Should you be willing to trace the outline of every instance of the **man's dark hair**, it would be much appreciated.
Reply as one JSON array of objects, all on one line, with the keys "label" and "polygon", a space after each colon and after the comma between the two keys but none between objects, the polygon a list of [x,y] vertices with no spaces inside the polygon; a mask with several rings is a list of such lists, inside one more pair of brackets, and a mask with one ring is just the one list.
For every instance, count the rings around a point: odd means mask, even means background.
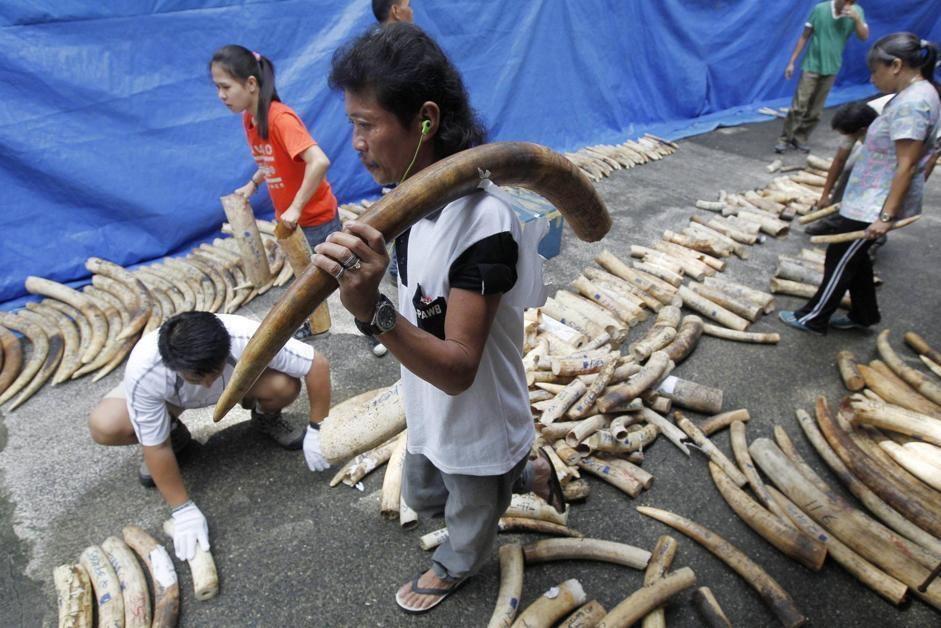
[{"label": "man's dark hair", "polygon": [[227,329],[219,318],[208,312],[183,312],[172,317],[162,324],[159,331],[158,348],[163,363],[174,372],[188,371],[198,376],[219,372],[223,368],[230,353],[231,339]]},{"label": "man's dark hair", "polygon": [[396,116],[402,126],[406,128],[414,124],[422,104],[428,101],[436,103],[440,110],[439,127],[434,138],[436,155],[439,159],[486,142],[486,130],[471,107],[461,76],[438,44],[418,26],[406,23],[392,23],[378,29],[372,29],[340,48],[334,53],[329,81],[331,89],[362,93],[372,91],[381,106]]},{"label": "man's dark hair", "polygon": [[372,0],[372,8],[375,18],[381,24],[387,21],[392,7],[402,0]]},{"label": "man's dark hair", "polygon": [[841,133],[847,135],[853,135],[866,128],[878,117],[878,112],[865,102],[858,101],[845,104],[838,108],[831,121],[831,128]]}]

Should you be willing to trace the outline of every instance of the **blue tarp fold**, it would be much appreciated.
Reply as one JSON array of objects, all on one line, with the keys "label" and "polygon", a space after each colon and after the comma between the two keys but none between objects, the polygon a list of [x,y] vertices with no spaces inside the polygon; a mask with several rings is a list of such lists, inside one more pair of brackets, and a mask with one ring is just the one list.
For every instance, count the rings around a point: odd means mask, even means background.
[{"label": "blue tarp fold", "polygon": [[[239,119],[217,101],[206,65],[213,51],[226,43],[241,43],[270,57],[276,65],[278,90],[285,102],[297,110],[332,161],[328,176],[342,202],[375,194],[377,189],[352,152],[341,97],[325,86],[331,55],[346,40],[373,25],[369,1],[287,0],[163,0],[93,3],[70,0],[4,0],[0,8],[0,184],[8,203],[0,216],[0,300],[7,308],[22,300],[24,278],[32,273],[65,282],[87,278],[83,260],[93,255],[129,265],[177,253],[214,236],[224,218],[218,199],[248,179],[253,167]],[[414,2],[416,21],[439,41],[462,71],[474,104],[497,140],[528,140],[568,151],[592,143],[615,143],[648,130],[673,138],[761,118],[753,112],[761,104],[785,105],[796,83],[783,80],[783,68],[814,2],[771,3],[746,0],[524,0],[517,2],[423,0]],[[892,31],[911,30],[928,39],[941,40],[941,3],[916,0],[863,2],[874,39]],[[867,44],[852,40],[831,102],[872,93],[864,60]],[[260,216],[271,215],[271,204],[263,192],[252,200]]]}]

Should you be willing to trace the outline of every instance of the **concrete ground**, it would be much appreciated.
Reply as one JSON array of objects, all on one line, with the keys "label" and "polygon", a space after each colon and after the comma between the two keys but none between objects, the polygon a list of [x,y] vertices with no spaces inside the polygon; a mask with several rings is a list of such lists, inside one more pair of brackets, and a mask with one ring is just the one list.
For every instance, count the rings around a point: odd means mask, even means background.
[{"label": "concrete ground", "polygon": [[[209,518],[215,559],[221,576],[221,595],[209,602],[195,601],[187,568],[180,564],[183,626],[313,626],[486,625],[497,593],[499,570],[496,556],[458,593],[426,617],[403,615],[392,598],[398,586],[428,565],[428,557],[418,546],[418,536],[441,525],[441,521],[423,521],[416,530],[404,531],[377,513],[382,472],[366,477],[364,491],[327,485],[331,472],[315,475],[307,471],[301,452],[287,453],[251,435],[245,413],[234,413],[215,426],[205,410],[184,416],[199,443],[184,461],[183,472],[191,494]],[[118,372],[97,383],[84,380],[45,390],[18,411],[0,416],[0,626],[34,626],[55,623],[55,599],[51,575],[55,565],[76,560],[81,550],[135,523],[156,534],[168,513],[158,493],[137,485],[138,450],[97,447],[87,435],[86,416],[100,397],[119,382]],[[703,455],[696,451],[687,459],[663,437],[647,450],[643,467],[657,476],[653,488],[634,500],[593,479],[590,499],[572,508],[570,525],[591,537],[614,540],[652,549],[659,535],[670,533],[680,541],[674,567],[689,565],[701,584],[710,587],[736,626],[774,625],[773,617],[749,585],[696,543],[635,511],[638,504],[665,508],[698,521],[737,545],[781,584],[816,626],[938,626],[939,612],[916,600],[897,609],[866,589],[830,561],[816,574],[785,558],[735,516],[713,487]],[[765,170],[780,123],[774,122],[721,130],[681,142],[679,151],[668,159],[615,174],[597,186],[614,218],[614,229],[602,243],[586,245],[567,233],[561,254],[546,265],[554,291],[573,279],[605,247],[626,259],[629,245],[653,243],[663,230],[683,227],[697,198],[714,199],[720,189],[739,191],[764,185],[771,177]],[[752,328],[782,333],[779,346],[753,346],[704,337],[691,357],[676,370],[679,376],[725,390],[725,409],[749,408],[748,438],[771,435],[774,424],[784,425],[805,457],[838,491],[843,489],[808,445],[793,417],[795,407],[810,409],[818,393],[835,403],[844,392],[835,369],[836,351],[849,348],[864,361],[875,357],[875,333],[833,332],[823,339],[784,328],[771,314]],[[878,290],[884,325],[892,328],[892,344],[911,363],[915,362],[900,340],[903,331],[918,330],[934,347],[941,347],[936,311],[941,302],[937,271],[941,266],[941,185],[937,179],[928,185],[925,216],[917,225],[893,234],[879,256],[877,271],[886,284]],[[398,367],[392,355],[377,360],[336,300],[331,301],[334,330],[313,343],[333,364],[334,403],[398,379]],[[561,562],[526,569],[522,607],[565,578],[579,578],[588,594],[610,609],[642,584],[642,572],[599,563]],[[796,254],[808,241],[798,228],[790,236],[754,247],[748,261],[731,259],[724,276],[764,289],[781,253]],[[670,626],[702,625],[687,591],[668,604],[666,615]],[[830,156],[838,144],[825,119],[811,142],[816,155]],[[260,318],[277,294],[252,302],[247,315]],[[307,405],[299,400],[291,417],[302,424]],[[537,536],[506,534],[500,542],[537,540]],[[801,300],[781,297],[777,307],[793,309]],[[731,451],[725,431],[713,439],[727,453]],[[802,156],[789,152],[785,163],[798,163]]]}]

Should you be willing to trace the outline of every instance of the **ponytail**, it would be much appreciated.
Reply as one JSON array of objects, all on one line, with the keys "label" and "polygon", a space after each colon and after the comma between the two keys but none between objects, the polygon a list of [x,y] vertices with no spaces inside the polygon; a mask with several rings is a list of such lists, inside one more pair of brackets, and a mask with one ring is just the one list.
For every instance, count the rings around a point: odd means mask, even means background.
[{"label": "ponytail", "polygon": [[215,52],[209,64],[211,69],[212,65],[218,65],[233,77],[242,83],[254,76],[258,84],[260,93],[256,119],[259,133],[263,139],[268,139],[268,113],[272,102],[276,101],[281,102],[275,86],[275,70],[271,61],[266,57],[239,45],[225,45]]},{"label": "ponytail", "polygon": [[921,44],[924,56],[924,62],[920,69],[923,77],[933,85],[938,92],[941,99],[941,86],[935,79],[935,73],[937,69],[939,52],[937,45],[931,42],[925,40],[921,40]]}]

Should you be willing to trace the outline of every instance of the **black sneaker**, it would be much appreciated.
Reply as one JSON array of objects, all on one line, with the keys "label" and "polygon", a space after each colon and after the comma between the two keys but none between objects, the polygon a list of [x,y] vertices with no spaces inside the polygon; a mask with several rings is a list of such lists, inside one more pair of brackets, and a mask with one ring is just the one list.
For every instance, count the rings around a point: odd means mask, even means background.
[{"label": "black sneaker", "polygon": [[789,143],[783,140],[778,140],[778,142],[774,145],[773,149],[775,153],[781,154],[787,151],[790,147]]},{"label": "black sneaker", "polygon": [[304,341],[313,337],[314,335],[311,329],[309,320],[305,320],[303,324],[294,332],[293,337],[299,340]]},{"label": "black sneaker", "polygon": [[[178,419],[173,419],[170,433],[171,447],[174,453],[178,455],[184,451],[190,444],[192,440],[191,434],[187,427]],[[147,488],[155,488],[155,483],[147,466],[146,462],[142,460],[138,473],[138,478],[141,485]]]},{"label": "black sneaker", "polygon": [[802,143],[795,139],[791,141],[791,145],[800,152],[805,154],[810,153],[811,149],[807,144]]},{"label": "black sneaker", "polygon": [[305,435],[305,429],[292,426],[282,415],[280,411],[274,414],[266,415],[252,409],[251,416],[251,424],[253,428],[268,436],[280,446],[288,450],[298,450],[302,448]]},{"label": "black sneaker", "polygon": [[845,231],[844,225],[845,219],[843,219],[837,214],[833,214],[809,224],[804,228],[804,232],[808,235],[812,236],[833,234],[841,232],[841,229]]}]

